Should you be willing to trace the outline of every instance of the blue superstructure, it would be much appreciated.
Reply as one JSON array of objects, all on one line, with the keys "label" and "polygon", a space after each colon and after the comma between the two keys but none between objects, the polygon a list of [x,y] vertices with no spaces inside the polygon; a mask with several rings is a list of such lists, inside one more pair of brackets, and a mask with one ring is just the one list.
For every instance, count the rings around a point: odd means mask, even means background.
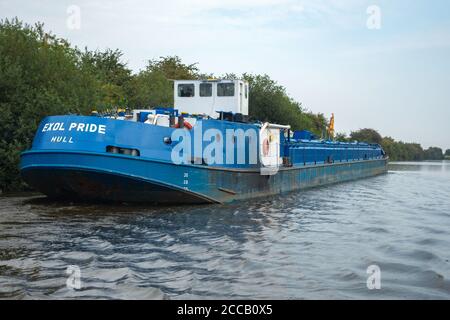
[{"label": "blue superstructure", "polygon": [[207,116],[187,114],[174,109],[140,110],[139,112],[117,116],[52,116],[45,118],[39,126],[31,149],[21,154],[21,172],[24,179],[29,185],[51,197],[58,197],[85,200],[174,203],[196,203],[213,202],[220,203],[269,195],[371,176],[386,172],[387,158],[379,145],[360,143],[344,143],[318,139],[307,132],[291,132],[290,127],[264,123],[248,123],[244,116],[220,114],[219,120]]},{"label": "blue superstructure", "polygon": [[287,142],[284,144],[285,156],[289,157],[291,162],[296,165],[308,165],[326,163],[332,163],[349,162],[361,160],[378,159],[383,159],[384,153],[380,146],[376,144],[338,142],[323,140],[298,140],[294,142]]}]

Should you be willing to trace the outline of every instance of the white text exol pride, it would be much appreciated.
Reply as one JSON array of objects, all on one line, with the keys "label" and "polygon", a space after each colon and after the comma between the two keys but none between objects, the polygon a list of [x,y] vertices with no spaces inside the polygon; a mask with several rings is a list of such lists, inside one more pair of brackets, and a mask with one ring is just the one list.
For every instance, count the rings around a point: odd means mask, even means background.
[{"label": "white text exol pride", "polygon": [[[106,130],[106,125],[99,125],[92,123],[81,123],[71,122],[68,128],[68,131],[89,132],[94,133],[96,132],[100,134],[105,134]],[[64,131],[66,130],[63,122],[56,122],[52,123],[46,123],[43,128],[41,132],[56,131]]]}]

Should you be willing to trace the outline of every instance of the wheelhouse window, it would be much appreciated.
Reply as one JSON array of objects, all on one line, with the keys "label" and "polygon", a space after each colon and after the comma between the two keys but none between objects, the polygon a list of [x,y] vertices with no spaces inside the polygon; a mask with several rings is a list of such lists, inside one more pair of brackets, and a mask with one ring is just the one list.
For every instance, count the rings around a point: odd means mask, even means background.
[{"label": "wheelhouse window", "polygon": [[178,96],[181,97],[194,97],[195,93],[195,85],[193,84],[178,84]]},{"label": "wheelhouse window", "polygon": [[235,87],[234,83],[219,83],[217,86],[217,96],[234,96],[235,92]]},{"label": "wheelhouse window", "polygon": [[248,96],[248,86],[246,83],[245,88],[245,97],[247,100]]},{"label": "wheelhouse window", "polygon": [[211,97],[212,95],[212,84],[210,83],[201,83],[199,87],[200,91],[200,97]]}]

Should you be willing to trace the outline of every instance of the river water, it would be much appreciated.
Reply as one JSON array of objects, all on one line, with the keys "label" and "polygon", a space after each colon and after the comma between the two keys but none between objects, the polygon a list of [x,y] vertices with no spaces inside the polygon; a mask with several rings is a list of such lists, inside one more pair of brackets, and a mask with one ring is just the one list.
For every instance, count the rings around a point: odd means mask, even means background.
[{"label": "river water", "polygon": [[80,205],[50,202],[41,196],[25,194],[0,198],[0,298],[29,299],[80,298],[133,299],[211,299],[215,298],[334,299],[450,299],[450,162],[424,162],[420,163],[391,163],[388,175],[268,198],[225,205],[162,207]]}]

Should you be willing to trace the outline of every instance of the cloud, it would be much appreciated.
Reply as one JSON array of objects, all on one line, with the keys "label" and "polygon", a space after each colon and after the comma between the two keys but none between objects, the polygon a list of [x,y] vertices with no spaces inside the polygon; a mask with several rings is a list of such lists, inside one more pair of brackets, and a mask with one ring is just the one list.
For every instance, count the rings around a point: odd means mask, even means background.
[{"label": "cloud", "polygon": [[430,50],[446,48],[450,48],[450,39],[447,28],[434,28],[429,30],[425,30],[411,34],[400,34],[384,36],[371,42],[366,42],[361,45],[354,45],[338,52],[337,52],[340,56],[349,58],[353,57],[370,56],[388,54],[395,54],[401,52],[411,52],[419,50]]},{"label": "cloud", "polygon": [[[386,122],[386,114],[390,114],[389,120],[396,124],[405,121],[405,108],[409,114],[408,122],[421,125],[422,118],[430,133],[437,127],[444,128],[448,113],[449,94],[445,86],[449,81],[448,49],[450,45],[448,14],[448,0],[437,0],[431,5],[423,1],[355,0],[167,0],[160,1],[124,0],[107,1],[100,0],[0,0],[1,17],[18,17],[28,23],[43,21],[47,29],[81,47],[87,46],[91,49],[118,48],[122,50],[132,69],[137,71],[145,66],[148,59],[177,54],[187,63],[199,62],[202,71],[220,74],[227,72],[244,72],[267,73],[287,87],[288,92],[317,112],[336,113],[343,130],[356,129],[352,126],[374,126],[401,139],[404,125],[393,126]],[[375,31],[366,29],[367,6],[380,3],[383,17],[382,29]],[[68,30],[66,26],[68,5],[78,5],[81,9],[81,30]],[[450,141],[450,135],[434,134],[428,140]],[[426,116],[432,110],[441,117]],[[440,120],[444,121],[438,125],[433,123]]]},{"label": "cloud", "polygon": [[[299,15],[304,15],[303,18],[313,19],[317,18],[322,22],[343,24],[347,19],[346,15],[351,13],[357,3],[362,1],[349,0],[345,1],[337,0],[328,1],[318,0],[229,0],[225,1],[219,0],[178,0],[156,1],[127,0],[108,2],[98,1],[78,1],[79,5],[88,11],[92,10],[101,16],[115,17],[120,20],[129,20],[131,16],[135,22],[153,20],[160,23],[185,26],[207,26],[223,24],[230,27],[253,26],[268,26],[277,22],[283,23],[289,20],[300,18]],[[360,10],[363,15],[365,12]]]}]

